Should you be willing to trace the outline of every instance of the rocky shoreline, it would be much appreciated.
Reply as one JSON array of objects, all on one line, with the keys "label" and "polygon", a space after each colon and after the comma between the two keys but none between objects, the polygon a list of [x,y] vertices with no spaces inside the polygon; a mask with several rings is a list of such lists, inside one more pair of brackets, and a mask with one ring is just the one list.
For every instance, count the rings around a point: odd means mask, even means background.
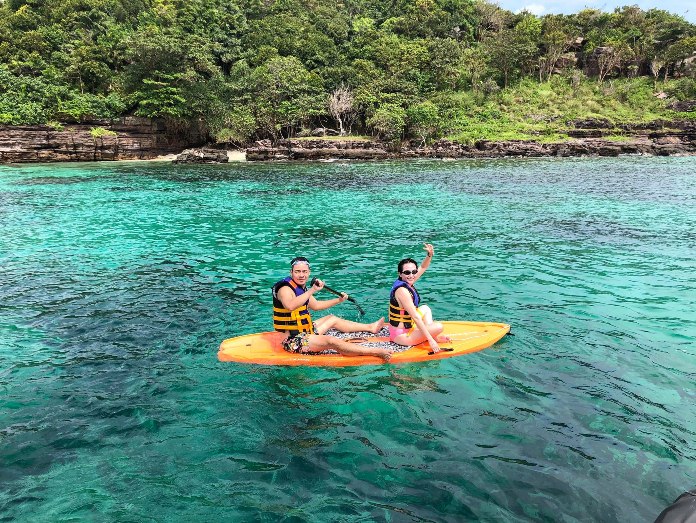
[{"label": "rocky shoreline", "polygon": [[405,142],[396,146],[377,141],[363,140],[340,140],[312,139],[283,140],[274,145],[269,141],[261,141],[246,150],[246,161],[301,160],[326,160],[331,159],[364,160],[423,158],[479,158],[534,157],[613,156],[635,154],[665,156],[676,155],[696,155],[696,120],[657,121],[641,125],[625,125],[618,128],[603,120],[583,120],[574,122],[574,128],[567,131],[569,140],[549,143],[526,140],[493,141],[482,140],[472,144],[464,144],[442,139],[424,147],[417,142]]},{"label": "rocky shoreline", "polygon": [[174,163],[226,163],[231,160],[272,161],[371,160],[429,158],[453,159],[458,158],[553,157],[641,155],[669,156],[674,155],[696,155],[696,120],[687,119],[614,126],[610,122],[599,119],[576,120],[566,132],[570,139],[556,142],[542,142],[531,140],[511,140],[503,141],[481,140],[470,145],[442,139],[425,146],[418,142],[385,143],[377,140],[334,138],[286,139],[273,144],[270,140],[258,141],[244,151],[230,150],[224,144],[204,145],[203,133],[195,129],[171,129],[163,121],[127,117],[116,121],[98,121],[81,124],[66,124],[57,129],[49,126],[0,126],[0,163],[17,163],[151,159],[177,154]]},{"label": "rocky shoreline", "polygon": [[146,160],[181,152],[184,148],[206,143],[199,129],[188,128],[182,129],[173,128],[162,120],[134,117],[125,117],[117,120],[96,120],[79,124],[59,124],[55,126],[40,125],[32,126],[0,126],[0,163],[72,162],[112,160]]}]

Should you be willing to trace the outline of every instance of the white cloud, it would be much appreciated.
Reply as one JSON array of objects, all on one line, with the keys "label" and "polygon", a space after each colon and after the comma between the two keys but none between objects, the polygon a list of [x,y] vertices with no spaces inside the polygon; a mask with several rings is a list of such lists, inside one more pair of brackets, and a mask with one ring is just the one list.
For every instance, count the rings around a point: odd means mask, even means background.
[{"label": "white cloud", "polygon": [[526,11],[532,14],[537,16],[541,16],[546,10],[545,6],[540,4],[528,4],[530,5],[525,5],[522,9],[517,11],[517,13],[524,11]]},{"label": "white cloud", "polygon": [[[538,16],[553,13],[562,13],[566,14],[577,13],[586,8],[598,8],[605,12],[611,13],[617,7],[629,5],[638,5],[641,9],[646,10],[653,8],[658,8],[683,17],[693,24],[696,23],[696,0],[567,0],[492,0],[505,9],[518,13],[525,9]],[[533,4],[526,4],[526,2],[536,2]],[[544,4],[536,3],[544,1]]]}]

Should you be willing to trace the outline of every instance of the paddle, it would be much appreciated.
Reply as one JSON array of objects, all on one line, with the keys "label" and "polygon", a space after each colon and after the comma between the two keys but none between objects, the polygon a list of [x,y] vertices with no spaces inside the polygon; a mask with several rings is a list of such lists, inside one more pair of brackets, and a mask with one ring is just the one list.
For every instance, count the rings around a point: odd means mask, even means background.
[{"label": "paddle", "polygon": [[[351,302],[356,306],[358,310],[361,315],[365,315],[364,311],[356,301],[353,297],[348,296],[347,300]],[[323,289],[329,291],[329,292],[338,296],[342,296],[343,293],[335,290],[331,288],[325,284]],[[310,287],[314,285],[317,278],[312,278],[310,283]]]}]

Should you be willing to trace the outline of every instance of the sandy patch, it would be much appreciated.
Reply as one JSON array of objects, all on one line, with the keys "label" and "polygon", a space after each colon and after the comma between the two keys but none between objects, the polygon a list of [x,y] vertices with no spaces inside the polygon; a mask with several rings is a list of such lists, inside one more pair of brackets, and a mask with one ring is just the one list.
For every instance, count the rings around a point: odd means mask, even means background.
[{"label": "sandy patch", "polygon": [[165,155],[161,155],[149,160],[150,161],[172,161],[176,159],[177,158],[177,154],[169,154]]},{"label": "sandy patch", "polygon": [[242,150],[227,150],[228,161],[231,162],[245,162],[246,160],[246,152]]}]

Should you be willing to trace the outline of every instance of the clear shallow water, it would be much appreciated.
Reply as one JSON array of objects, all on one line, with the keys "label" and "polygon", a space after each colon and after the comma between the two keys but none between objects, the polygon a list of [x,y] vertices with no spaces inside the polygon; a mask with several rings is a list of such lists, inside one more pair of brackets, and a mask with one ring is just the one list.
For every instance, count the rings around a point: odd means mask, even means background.
[{"label": "clear shallow water", "polygon": [[[650,521],[681,492],[696,485],[696,272],[696,158],[622,158],[515,161],[239,165],[195,167],[140,163],[0,166],[0,520],[38,521],[95,520],[134,521],[251,520],[318,521]],[[311,258],[314,272],[331,286],[351,292],[373,320],[383,314],[396,263],[402,256],[421,256],[423,240],[436,244],[435,262],[418,287],[439,318],[509,322],[515,335],[480,353],[424,364],[335,369],[256,367],[216,362],[217,345],[225,337],[269,329],[269,286],[287,273],[287,260],[300,253]],[[356,310],[346,303],[331,311],[357,320]]]}]

